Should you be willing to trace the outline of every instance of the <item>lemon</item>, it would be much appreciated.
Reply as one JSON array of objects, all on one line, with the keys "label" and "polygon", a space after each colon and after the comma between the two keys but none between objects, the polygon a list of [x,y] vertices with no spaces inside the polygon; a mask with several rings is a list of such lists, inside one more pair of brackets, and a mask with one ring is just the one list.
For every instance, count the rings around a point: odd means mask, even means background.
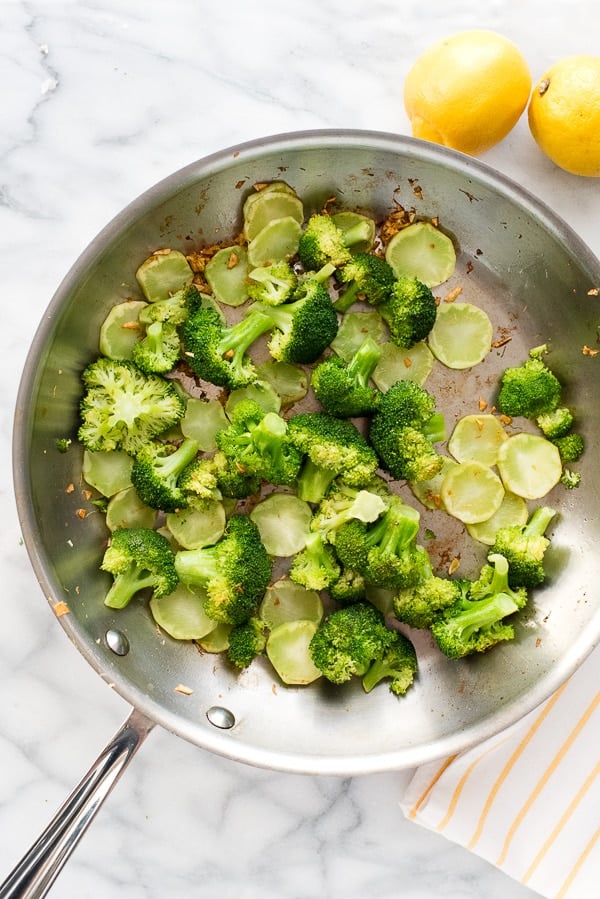
[{"label": "lemon", "polygon": [[491,148],[506,136],[515,125],[528,104],[532,80],[526,61],[518,48],[507,38],[495,32],[483,30],[470,30],[453,35],[433,45],[420,56],[409,71],[404,86],[404,104],[415,137],[435,142],[471,155],[477,155]]},{"label": "lemon", "polygon": [[600,176],[600,58],[588,55],[576,55],[562,59],[548,69],[534,88],[529,105],[528,116],[530,130],[539,147],[556,165],[570,173],[583,176]]}]

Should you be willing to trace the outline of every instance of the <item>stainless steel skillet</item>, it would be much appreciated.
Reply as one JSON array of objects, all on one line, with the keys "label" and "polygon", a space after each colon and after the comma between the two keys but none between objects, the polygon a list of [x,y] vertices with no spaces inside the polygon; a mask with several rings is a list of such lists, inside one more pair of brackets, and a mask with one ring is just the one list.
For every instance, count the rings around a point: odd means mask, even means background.
[{"label": "stainless steel skillet", "polygon": [[[57,619],[93,668],[135,709],[36,846],[0,889],[0,897],[43,896],[105,796],[153,725],[158,724],[205,749],[241,762],[291,772],[350,775],[411,767],[460,750],[504,728],[540,703],[572,672],[599,640],[600,604],[594,552],[599,539],[596,449],[599,432],[600,363],[582,349],[596,344],[599,315],[600,263],[568,226],[521,187],[474,160],[430,144],[387,134],[347,131],[317,131],[277,136],[227,149],[191,165],[162,181],[125,209],[98,236],[71,269],[52,300],[32,344],[20,387],[14,427],[14,482],[24,539],[41,587],[53,610],[69,609]],[[358,684],[341,689],[319,684],[307,688],[284,688],[260,662],[238,676],[218,659],[159,634],[141,602],[115,614],[102,605],[107,581],[97,568],[106,536],[100,516],[78,517],[82,503],[81,458],[76,446],[63,455],[55,451],[56,438],[75,434],[82,368],[97,352],[97,331],[110,305],[137,294],[134,273],[139,262],[160,245],[190,250],[238,233],[242,200],[256,182],[283,178],[294,187],[310,211],[334,195],[341,205],[383,217],[398,203],[425,217],[437,216],[460,250],[457,271],[448,287],[461,286],[463,298],[487,309],[498,337],[511,338],[474,371],[457,375],[438,366],[430,384],[448,418],[476,409],[479,396],[492,400],[499,372],[508,364],[522,360],[531,346],[548,342],[554,369],[568,386],[566,399],[575,409],[589,448],[581,462],[582,488],[572,491],[557,487],[551,498],[560,513],[554,533],[550,580],[519,627],[516,641],[482,658],[451,662],[441,657],[424,633],[414,635],[421,671],[417,686],[399,703],[383,687],[366,697]],[[457,527],[436,517],[434,550],[440,563],[458,546],[465,572],[478,556]],[[175,689],[180,683],[191,689],[187,696]]]}]

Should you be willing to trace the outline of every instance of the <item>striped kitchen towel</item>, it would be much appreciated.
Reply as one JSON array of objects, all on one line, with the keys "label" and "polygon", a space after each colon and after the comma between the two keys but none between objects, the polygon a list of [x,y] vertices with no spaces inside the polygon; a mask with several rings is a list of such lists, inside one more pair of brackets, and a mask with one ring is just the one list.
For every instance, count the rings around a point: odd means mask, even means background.
[{"label": "striped kitchen towel", "polygon": [[548,700],[513,726],[467,751],[416,769],[400,804],[406,817],[468,848],[548,899],[592,899],[600,895],[600,646]]}]

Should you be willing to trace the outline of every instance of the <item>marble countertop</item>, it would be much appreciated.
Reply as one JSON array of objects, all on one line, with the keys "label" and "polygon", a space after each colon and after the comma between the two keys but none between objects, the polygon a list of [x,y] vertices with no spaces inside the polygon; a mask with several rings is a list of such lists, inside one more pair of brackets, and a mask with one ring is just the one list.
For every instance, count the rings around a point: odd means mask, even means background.
[{"label": "marble countertop", "polygon": [[[597,53],[600,26],[596,0],[521,0],[518,6],[498,0],[432,0],[425,4],[411,0],[336,0],[210,4],[196,0],[144,0],[3,0],[0,10],[0,72],[3,88],[0,134],[0,266],[3,301],[4,350],[0,359],[0,487],[3,513],[0,531],[0,572],[4,583],[0,662],[0,881],[23,853],[129,711],[69,643],[44,600],[21,539],[11,484],[11,429],[18,380],[33,333],[59,281],[93,236],[127,203],[166,174],[217,149],[265,135],[300,129],[343,127],[410,133],[402,102],[402,82],[414,57],[435,39],[469,27],[493,28],[518,42],[536,78],[557,58],[578,52]],[[203,899],[312,899],[318,897],[426,899],[434,894],[452,899],[525,899],[536,895],[475,856],[404,819],[397,804],[411,771],[341,779],[284,774],[256,769],[210,755],[159,729],[154,731],[52,889],[55,899],[132,899],[193,896]],[[600,180],[581,180],[561,172],[539,153],[523,119],[508,138],[482,158],[550,204],[600,255]]]}]

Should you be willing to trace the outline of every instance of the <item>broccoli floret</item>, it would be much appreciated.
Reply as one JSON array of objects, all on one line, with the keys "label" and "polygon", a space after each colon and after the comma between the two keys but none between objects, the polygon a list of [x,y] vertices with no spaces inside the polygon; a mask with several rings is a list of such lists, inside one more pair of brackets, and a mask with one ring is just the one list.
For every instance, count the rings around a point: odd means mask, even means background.
[{"label": "broccoli floret", "polygon": [[302,454],[290,440],[286,421],[275,412],[267,412],[255,400],[248,399],[238,402],[231,415],[231,425],[217,433],[216,438],[217,445],[231,463],[241,472],[265,480],[274,485],[290,486],[296,481],[303,459]]},{"label": "broccoli floret", "polygon": [[331,584],[339,579],[341,570],[332,547],[327,543],[320,532],[316,531],[309,534],[303,549],[295,555],[289,570],[289,575],[292,580],[310,590],[319,590],[327,589]]},{"label": "broccoli floret", "polygon": [[272,264],[255,268],[249,273],[247,285],[248,296],[253,300],[265,303],[272,306],[276,306],[291,300],[298,283],[297,275],[289,264],[283,260]]},{"label": "broccoli floret", "polygon": [[399,590],[393,601],[394,614],[398,620],[416,628],[429,628],[442,611],[458,601],[468,588],[469,582],[461,579],[455,580],[430,574],[414,586]]},{"label": "broccoli floret", "polygon": [[560,437],[553,439],[552,442],[558,449],[562,463],[569,463],[578,461],[584,452],[585,446],[584,438],[578,433],[572,432]]},{"label": "broccoli floret", "polygon": [[579,486],[581,481],[581,477],[580,473],[564,468],[560,478],[560,483],[567,489],[573,489]]},{"label": "broccoli floret", "polygon": [[382,395],[379,408],[371,421],[369,438],[382,464],[396,479],[416,482],[430,479],[441,470],[442,459],[433,446],[435,442],[445,439],[445,425],[443,415],[434,412],[435,400],[427,391],[414,382],[401,380]]},{"label": "broccoli floret", "polygon": [[570,430],[574,421],[574,417],[571,411],[567,407],[561,406],[553,410],[537,417],[536,422],[544,435],[547,439],[552,440],[566,435]]},{"label": "broccoli floret", "polygon": [[182,471],[178,481],[178,486],[184,495],[186,505],[201,505],[206,501],[220,501],[223,496],[219,488],[216,468],[212,457],[201,457],[197,456]]},{"label": "broccoli floret", "polygon": [[500,382],[500,389],[497,401],[497,408],[502,414],[512,417],[518,416],[535,419],[556,409],[560,402],[562,386],[556,376],[547,366],[543,359],[546,349],[545,345],[531,350],[528,358],[522,365],[507,368],[503,373]]},{"label": "broccoli floret", "polygon": [[355,570],[346,566],[341,566],[341,572],[338,579],[329,584],[328,590],[331,599],[340,605],[345,606],[365,600],[366,596],[366,589],[367,585],[364,576]]},{"label": "broccoli floret", "polygon": [[174,554],[167,539],[156,531],[145,528],[122,528],[114,531],[100,567],[113,575],[113,583],[106,596],[104,601],[107,606],[117,609],[124,608],[138,591],[149,588],[153,590],[154,597],[159,598],[174,591],[179,581],[174,562]]},{"label": "broccoli floret", "polygon": [[188,285],[165,299],[150,303],[140,310],[139,317],[140,322],[147,325],[156,322],[170,323],[175,326],[182,325],[187,319],[190,313],[201,307],[202,303],[202,295],[195,285]]},{"label": "broccoli floret", "polygon": [[224,497],[236,499],[244,499],[258,493],[261,485],[260,478],[243,472],[220,451],[211,457],[197,458],[190,463],[183,471],[179,480],[179,487],[184,493],[189,506],[201,506],[206,501],[219,501]]},{"label": "broccoli floret", "polygon": [[413,684],[418,670],[417,656],[413,644],[406,636],[395,631],[391,634],[393,638],[384,653],[383,657],[374,661],[362,679],[363,689],[368,693],[381,681],[385,679],[391,679],[389,690],[397,696],[403,696]]},{"label": "broccoli floret", "polygon": [[385,260],[371,253],[357,253],[351,260],[342,266],[338,273],[339,282],[348,286],[333,304],[339,312],[346,312],[356,300],[365,300],[376,307],[387,300],[395,282],[395,276],[392,268]]},{"label": "broccoli floret", "polygon": [[316,361],[335,338],[338,328],[338,319],[328,291],[317,279],[310,278],[301,280],[291,302],[274,307],[264,303],[254,303],[255,314],[265,315],[275,329],[269,340],[268,346],[271,356],[278,361],[302,364],[310,364]]},{"label": "broccoli floret", "polygon": [[365,522],[375,521],[385,508],[385,504],[380,495],[339,483],[334,484],[313,515],[310,526],[311,531],[304,549],[295,556],[290,571],[291,578],[309,589],[322,590],[336,584],[342,589],[340,582],[343,573],[334,552],[328,544],[334,544],[337,532],[345,523],[355,519]]},{"label": "broccoli floret", "polygon": [[404,348],[410,348],[420,341],[426,338],[432,329],[437,317],[437,304],[431,289],[418,280],[406,277],[401,277],[394,282],[389,297],[379,308],[380,313],[388,325],[392,341],[397,345]]},{"label": "broccoli floret", "polygon": [[397,495],[389,494],[386,511],[372,524],[354,520],[341,526],[337,532],[335,544],[338,556],[342,563],[355,568],[371,584],[382,587],[401,588],[414,585],[423,579],[430,569],[429,557],[425,550],[416,544],[420,521],[420,516],[417,510],[406,504]]},{"label": "broccoli floret", "polygon": [[78,433],[79,440],[87,448],[93,451],[110,451],[118,449],[134,454],[145,444],[177,423],[184,416],[185,404],[174,386],[159,375],[146,375],[130,361],[119,361],[101,357],[86,367],[82,375],[82,380],[86,389],[80,405],[81,421]]},{"label": "broccoli floret", "polygon": [[256,368],[247,354],[248,350],[258,337],[273,327],[272,321],[252,307],[246,317],[232,325],[225,324],[216,309],[202,307],[191,313],[182,328],[183,355],[193,372],[200,378],[216,385],[234,389],[245,386],[257,379]]},{"label": "broccoli floret", "polygon": [[545,581],[544,555],[551,541],[545,536],[545,531],[556,514],[555,510],[547,506],[540,506],[534,510],[524,526],[515,525],[499,528],[491,552],[502,555],[507,559],[509,567],[508,580],[511,587],[536,587]]},{"label": "broccoli floret", "polygon": [[156,321],[147,326],[145,336],[133,346],[132,355],[133,362],[145,373],[165,373],[172,370],[180,358],[180,341],[177,329],[174,324]]},{"label": "broccoli floret", "polygon": [[338,531],[343,525],[352,520],[358,520],[364,523],[375,522],[387,509],[387,503],[394,499],[388,491],[384,492],[381,486],[374,481],[364,489],[349,486],[342,481],[338,482],[334,481],[324,498],[320,502],[312,517],[310,528],[314,531],[318,531],[329,543],[335,544]]},{"label": "broccoli floret", "polygon": [[206,614],[215,621],[237,625],[243,623],[253,616],[270,580],[272,568],[271,562],[260,537],[258,529],[249,517],[242,515],[233,515],[229,519],[223,535],[215,545],[191,550],[180,550],[175,555],[175,567],[181,582],[202,587],[208,592],[205,604]]},{"label": "broccoli floret", "polygon": [[308,457],[304,463],[297,481],[297,492],[301,499],[315,503],[321,500],[334,479],[339,475],[343,476],[344,482],[352,486],[366,486],[376,473],[378,465],[377,456],[364,437],[352,422],[332,416],[324,412],[311,412],[294,415],[288,422],[288,433],[295,446]]},{"label": "broccoli floret", "polygon": [[483,652],[501,642],[515,639],[514,625],[505,620],[524,607],[527,601],[527,594],[524,588],[512,589],[508,582],[508,562],[502,555],[491,553],[488,557],[489,563],[484,566],[477,581],[473,582],[467,594],[463,595],[431,623],[431,631],[436,642],[443,653],[450,658],[459,658],[478,652]]},{"label": "broccoli floret", "polygon": [[393,632],[388,629],[380,612],[367,602],[359,602],[340,609],[325,617],[320,623],[309,645],[309,652],[315,665],[329,681],[339,685],[348,681],[355,675],[362,677],[374,661],[383,658],[386,651],[394,641]]},{"label": "broccoli floret", "polygon": [[332,356],[317,365],[312,371],[311,384],[316,397],[325,410],[336,417],[346,418],[370,415],[376,411],[379,405],[381,395],[379,390],[369,384],[369,380],[381,356],[380,346],[368,336],[348,363],[338,356]]},{"label": "broccoli floret", "polygon": [[350,247],[364,240],[370,239],[371,233],[367,222],[358,222],[355,226],[344,232],[336,226],[332,219],[327,214],[314,214],[309,219],[299,241],[298,254],[304,268],[309,271],[318,271],[325,265],[330,264],[337,268],[349,262],[351,258]]},{"label": "broccoli floret", "polygon": [[67,437],[56,438],[55,445],[59,453],[67,453],[72,443],[72,438]]},{"label": "broccoli floret", "polygon": [[186,494],[178,484],[179,477],[196,456],[199,448],[197,442],[188,437],[176,448],[171,444],[154,441],[145,445],[135,457],[131,468],[131,481],[140,499],[149,507],[171,513],[187,506]]},{"label": "broccoli floret", "polygon": [[267,637],[267,627],[258,617],[251,617],[248,621],[233,627],[229,633],[227,654],[231,663],[241,669],[248,667],[253,660],[265,650]]}]

